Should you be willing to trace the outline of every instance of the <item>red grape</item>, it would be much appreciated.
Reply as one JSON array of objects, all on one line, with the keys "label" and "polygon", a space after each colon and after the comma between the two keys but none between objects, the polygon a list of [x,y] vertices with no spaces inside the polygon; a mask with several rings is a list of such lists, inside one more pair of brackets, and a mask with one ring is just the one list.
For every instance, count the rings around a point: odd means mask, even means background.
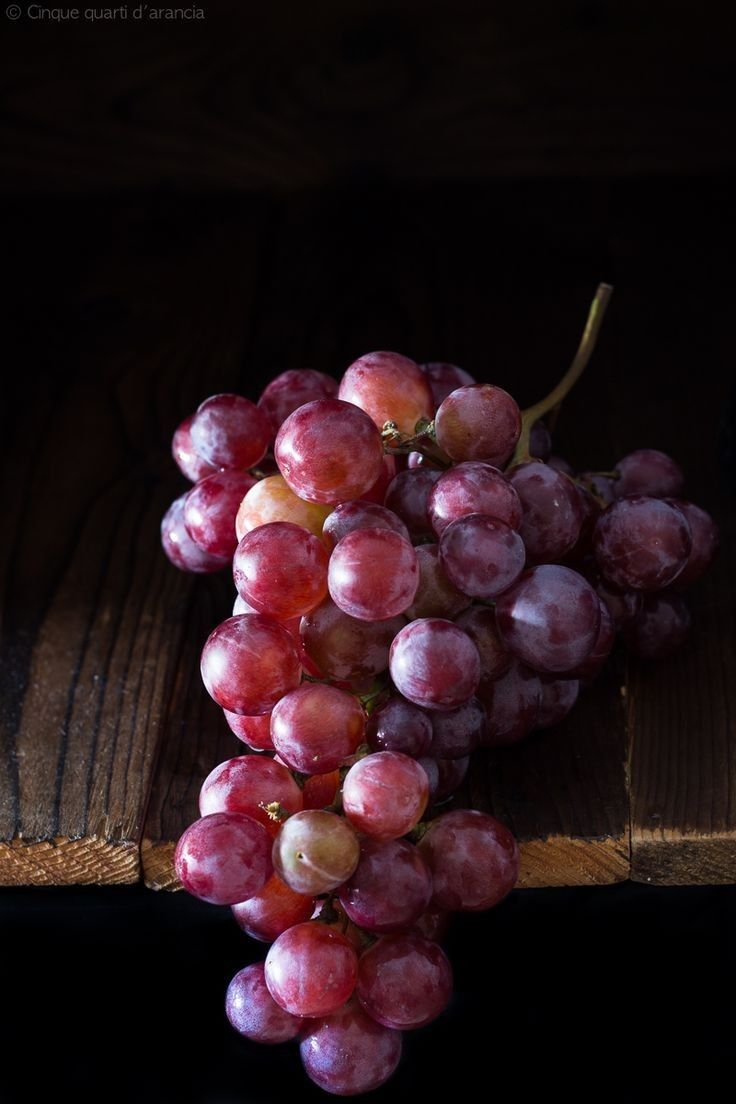
[{"label": "red grape", "polygon": [[690,530],[686,518],[678,508],[660,499],[646,496],[633,496],[617,500],[601,514],[594,532],[594,551],[599,568],[606,578],[622,589],[655,590],[663,589],[675,580],[687,563],[692,545]]},{"label": "red grape", "polygon": [[330,1016],[310,1023],[306,1027],[300,1042],[300,1052],[305,1071],[311,1080],[326,1092],[343,1096],[348,1096],[366,1093],[382,1085],[395,1070],[401,1057],[402,1041],[401,1033],[379,1025],[353,1000]]},{"label": "red grape", "polygon": [[431,714],[433,735],[429,755],[438,759],[460,759],[470,755],[482,741],[485,733],[486,721],[485,711],[480,701],[475,696],[456,709],[449,712],[435,712]]},{"label": "red grape", "polygon": [[343,782],[343,808],[345,815],[358,831],[380,841],[396,839],[408,833],[419,821],[427,805],[429,791],[426,773],[415,760],[399,752],[385,751],[366,756],[351,767]]},{"label": "red grape", "polygon": [[171,563],[180,570],[199,574],[210,573],[220,570],[230,562],[229,555],[219,556],[204,550],[192,540],[185,526],[184,519],[184,507],[187,495],[183,495],[171,504],[161,522],[161,541],[164,552]]},{"label": "red grape", "polygon": [[589,681],[597,675],[602,668],[615,643],[616,627],[613,619],[605,602],[599,596],[600,626],[596,641],[591,651],[581,664],[565,673],[566,678],[575,678]]},{"label": "red grape", "polygon": [[713,518],[704,510],[695,504],[679,499],[668,499],[664,500],[679,509],[687,521],[691,535],[691,550],[685,566],[676,577],[675,585],[679,589],[699,579],[715,558],[719,545],[719,530]]},{"label": "red grape", "polygon": [[639,449],[626,456],[615,465],[620,477],[613,484],[614,497],[619,498],[630,495],[646,495],[659,498],[680,495],[684,481],[684,476],[678,464],[670,457],[664,453],[654,449]]},{"label": "red grape", "polygon": [[183,421],[175,431],[172,440],[172,455],[181,472],[190,482],[195,483],[216,471],[217,467],[210,464],[196,452],[191,437],[191,424],[194,416],[190,416]]},{"label": "red grape", "polygon": [[293,890],[274,873],[260,891],[246,900],[232,905],[231,910],[236,921],[241,929],[253,938],[263,942],[272,942],[281,934],[296,924],[309,920],[314,912],[314,897],[297,893]]},{"label": "red grape", "polygon": [[320,606],[301,619],[301,636],[305,651],[322,675],[342,682],[369,678],[378,675],[388,667],[390,646],[397,633],[406,623],[402,616],[371,622],[359,620],[343,612],[330,599],[326,599]]},{"label": "red grape", "polygon": [[270,713],[251,717],[232,713],[225,709],[223,712],[227,723],[232,732],[243,742],[254,750],[274,750],[270,734]]},{"label": "red grape", "polygon": [[426,939],[436,942],[441,942],[449,929],[450,917],[449,913],[439,908],[431,901],[426,910],[414,925],[413,930]]},{"label": "red grape", "polygon": [[453,759],[435,759],[437,770],[437,780],[432,799],[435,803],[440,802],[452,796],[464,780],[470,764],[470,756]]},{"label": "red grape", "polygon": [[374,502],[379,505],[383,505],[387,489],[390,484],[397,474],[397,462],[396,457],[390,454],[384,454],[382,465],[379,475],[372,487],[363,494],[361,501],[369,501]]},{"label": "red grape", "polygon": [[274,522],[288,522],[302,527],[321,539],[324,522],[331,511],[331,507],[303,500],[294,493],[280,474],[275,474],[260,480],[249,489],[239,506],[235,523],[238,542],[248,533],[262,525]]},{"label": "red grape", "polygon": [[355,697],[341,689],[321,683],[306,683],[283,697],[273,709],[271,724],[271,735],[275,749],[293,769],[308,774],[323,774],[337,769],[357,748],[363,739],[365,723],[363,709]]},{"label": "red grape", "polygon": [[386,421],[394,421],[401,432],[412,435],[416,424],[422,418],[431,419],[435,406],[428,380],[415,362],[395,352],[373,352],[361,357],[348,367],[340,384],[339,395],[340,399],[354,404],[368,413],[378,428],[382,429]]},{"label": "red grape", "polygon": [[526,547],[529,560],[533,562],[548,562],[562,558],[573,548],[579,537],[584,518],[584,512],[581,498],[575,485],[566,475],[539,461],[530,461],[515,466],[509,474],[509,478],[520,499],[523,511],[520,533]]},{"label": "red grape", "polygon": [[473,384],[476,382],[468,372],[450,363],[442,362],[431,362],[419,365],[427,377],[430,386],[435,407],[439,406],[449,393],[460,387]]},{"label": "red grape", "polygon": [[233,577],[239,594],[258,611],[282,620],[303,616],[321,603],[327,592],[328,553],[323,543],[306,529],[288,522],[273,522],[259,527],[246,534],[237,546],[233,562]]},{"label": "red grape", "polygon": [[478,695],[486,710],[487,722],[483,743],[487,747],[514,743],[521,739],[534,727],[541,699],[541,683],[536,673],[514,659],[505,674],[493,681],[483,679],[478,690]]},{"label": "red grape", "polygon": [[688,608],[680,595],[672,591],[645,595],[642,610],[637,619],[621,633],[629,650],[639,657],[647,660],[664,659],[684,643],[689,633],[691,620]]},{"label": "red grape", "polygon": [[326,519],[323,529],[323,539],[328,549],[333,549],[341,539],[351,532],[360,529],[384,529],[399,533],[408,543],[410,540],[409,533],[401,519],[390,510],[376,503],[365,500],[358,500],[338,505]]},{"label": "red grape", "polygon": [[307,369],[291,369],[283,372],[270,381],[261,394],[257,405],[267,418],[274,436],[288,416],[301,406],[317,399],[337,397],[338,383],[330,376],[318,371]]},{"label": "red grape", "polygon": [[539,710],[534,728],[542,729],[556,725],[564,719],[576,703],[579,691],[579,681],[575,679],[559,679],[541,678],[541,698]]},{"label": "red grape", "polygon": [[517,531],[522,523],[522,506],[516,490],[498,469],[486,463],[468,462],[456,466],[441,474],[431,490],[428,502],[428,517],[433,528],[439,537],[450,523],[466,515],[479,513],[491,516],[504,522]]},{"label": "red grape", "polygon": [[432,894],[432,882],[428,867],[415,846],[407,841],[399,839],[382,842],[367,838],[361,841],[359,863],[350,880],[340,888],[340,901],[347,914],[356,925],[368,931],[382,933],[410,928],[428,907]]},{"label": "red grape", "polygon": [[366,736],[367,742],[372,751],[397,751],[415,758],[428,754],[433,732],[432,723],[427,713],[398,695],[394,695],[383,705],[371,714],[366,725]]},{"label": "red grape", "polygon": [[471,810],[453,810],[432,821],[418,847],[428,863],[433,879],[433,900],[436,905],[445,910],[480,911],[492,907],[505,897],[514,886],[518,878],[519,864],[518,846],[513,836],[503,824],[488,814]]},{"label": "red grape", "polygon": [[397,533],[386,529],[359,529],[350,532],[339,541],[332,553],[329,564],[328,580],[330,595],[337,606],[345,613],[360,620],[371,621],[385,620],[403,613],[414,599],[420,579],[416,554],[411,544]]},{"label": "red grape", "polygon": [[482,679],[495,680],[505,673],[511,664],[512,656],[501,641],[496,622],[495,611],[487,606],[474,605],[456,617],[455,622],[470,638],[476,646],[480,657]]},{"label": "red grape", "polygon": [[184,522],[189,535],[202,549],[221,557],[231,558],[237,546],[235,520],[242,498],[256,480],[246,472],[218,471],[197,483],[187,494],[184,505]]},{"label": "red grape", "polygon": [[414,542],[434,537],[428,514],[428,501],[433,487],[442,474],[441,471],[423,467],[399,472],[388,487],[385,499],[385,505],[402,519]]},{"label": "red grape", "polygon": [[424,1026],[436,1018],[448,1004],[452,991],[452,971],[448,958],[438,944],[414,932],[383,936],[361,956],[356,990],[358,998],[369,1015],[380,1024],[399,1030],[414,1029]]},{"label": "red grape", "polygon": [[513,585],[522,572],[525,561],[524,543],[518,533],[500,520],[481,514],[470,514],[451,523],[444,529],[440,542],[440,561],[450,581],[464,593],[472,597],[487,600],[495,599]]},{"label": "red grape", "polygon": [[475,384],[461,387],[450,393],[440,405],[435,418],[435,429],[438,445],[455,461],[480,460],[498,467],[509,459],[519,439],[521,428],[521,414],[515,400],[502,388],[488,384]]},{"label": "red grape", "polygon": [[174,865],[177,876],[186,890],[199,899],[218,905],[231,905],[244,900],[260,891],[272,874],[271,839],[264,827],[249,816],[235,812],[220,812],[203,817],[189,826],[178,841],[174,857]]},{"label": "red grape", "polygon": [[266,986],[263,963],[259,962],[250,965],[239,971],[232,979],[227,990],[225,1007],[227,1018],[234,1029],[244,1036],[257,1042],[273,1044],[288,1041],[298,1035],[303,1025],[302,1019],[287,1012],[274,1001]]},{"label": "red grape", "polygon": [[205,643],[201,660],[201,673],[206,688],[217,703],[230,712],[252,716],[270,712],[282,696],[299,685],[301,678],[301,666],[293,639],[287,630],[275,621],[261,614],[243,614],[226,620],[216,628]]},{"label": "red grape", "polygon": [[395,638],[390,650],[390,669],[393,682],[402,695],[416,704],[429,709],[451,710],[469,699],[476,692],[481,672],[478,651],[470,638],[455,623],[437,618],[415,620],[404,627]]},{"label": "red grape", "polygon": [[416,555],[419,572],[419,583],[414,600],[404,613],[411,621],[418,618],[437,617],[450,619],[469,606],[471,599],[454,585],[449,579],[440,561],[440,550],[438,545],[430,544],[416,547]]},{"label": "red grape", "polygon": [[282,1008],[296,1016],[309,1017],[323,1016],[335,1011],[348,1000],[353,991],[357,977],[358,963],[355,949],[346,937],[318,921],[309,921],[294,926],[279,936],[269,950],[265,963],[265,980],[272,997]]},{"label": "red grape", "polygon": [[311,775],[305,779],[302,794],[305,809],[322,809],[333,804],[336,799],[340,786],[340,773],[338,769],[324,774]]},{"label": "red grape", "polygon": [[323,810],[310,809],[294,814],[285,821],[273,845],[273,863],[277,874],[287,885],[298,893],[313,896],[334,890],[353,875],[359,859],[359,843],[354,831],[344,818]]},{"label": "red grape", "polygon": [[199,407],[192,420],[190,428],[191,439],[198,454],[211,465],[220,468],[243,470],[256,465],[265,454],[271,436],[269,423],[264,414],[249,400],[235,394],[218,394],[207,399]]},{"label": "red grape", "polygon": [[227,760],[212,770],[201,787],[199,798],[200,816],[222,812],[237,812],[246,814],[265,826],[271,836],[275,836],[279,830],[279,821],[270,816],[265,806],[276,802],[289,814],[300,811],[302,807],[302,792],[290,772],[285,767],[269,758],[246,755]]}]

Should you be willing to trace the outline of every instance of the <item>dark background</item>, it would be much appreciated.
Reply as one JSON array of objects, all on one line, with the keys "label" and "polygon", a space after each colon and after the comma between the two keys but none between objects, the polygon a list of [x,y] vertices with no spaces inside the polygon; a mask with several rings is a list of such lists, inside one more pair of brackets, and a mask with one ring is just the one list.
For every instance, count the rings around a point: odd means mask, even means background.
[{"label": "dark background", "polygon": [[[732,483],[734,156],[731,100],[735,55],[731,5],[658,3],[404,4],[208,5],[204,23],[152,26],[3,21],[3,239],[7,270],[5,341],[9,374],[3,407],[9,434],[15,403],[36,403],[46,413],[74,375],[79,349],[99,343],[101,357],[138,322],[127,303],[94,283],[101,264],[135,264],[143,282],[149,258],[184,259],[191,241],[252,217],[262,244],[262,292],[242,373],[243,390],[254,395],[297,346],[304,365],[334,372],[371,347],[395,347],[421,360],[447,357],[510,388],[524,405],[553,382],[570,357],[593,287],[602,278],[618,286],[600,362],[607,382],[581,386],[565,407],[557,446],[576,464],[609,467],[611,440],[623,450],[645,444],[666,448],[687,463],[703,452],[719,457],[719,495]],[[379,1099],[497,1094],[576,1100],[706,1096],[733,1064],[736,896],[732,888],[620,887],[519,891],[488,916],[458,918],[447,945],[457,973],[453,1007],[437,1024],[406,1039],[406,1059]],[[224,1023],[220,1004],[229,976],[261,950],[238,933],[226,913],[186,898],[124,888],[1,891],[0,1100],[39,1099],[43,1082],[74,1099],[189,1100],[210,1104],[322,1098],[302,1075],[294,1048],[266,1049],[240,1041]],[[132,464],[151,454],[164,464],[165,439],[142,435],[129,443]],[[188,410],[171,409],[169,431]],[[565,316],[540,305],[565,302]]]}]

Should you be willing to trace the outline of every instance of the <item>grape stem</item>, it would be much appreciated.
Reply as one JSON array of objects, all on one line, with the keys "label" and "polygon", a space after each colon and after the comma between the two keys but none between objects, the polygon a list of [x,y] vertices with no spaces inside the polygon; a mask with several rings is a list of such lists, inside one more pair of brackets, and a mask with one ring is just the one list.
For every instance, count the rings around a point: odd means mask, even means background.
[{"label": "grape stem", "polygon": [[423,419],[416,424],[414,436],[401,432],[395,422],[387,421],[381,430],[384,452],[393,455],[404,455],[414,451],[420,453],[440,468],[447,468],[451,466],[451,460],[437,444],[434,434],[434,423]]},{"label": "grape stem", "polygon": [[547,396],[522,412],[522,424],[521,433],[510,466],[532,459],[529,450],[530,435],[533,425],[542,417],[551,411],[556,410],[582,374],[588,363],[596,343],[605,312],[613,290],[612,286],[606,283],[600,283],[590,307],[586,323],[580,343],[574,358],[568,370],[555,387]]}]

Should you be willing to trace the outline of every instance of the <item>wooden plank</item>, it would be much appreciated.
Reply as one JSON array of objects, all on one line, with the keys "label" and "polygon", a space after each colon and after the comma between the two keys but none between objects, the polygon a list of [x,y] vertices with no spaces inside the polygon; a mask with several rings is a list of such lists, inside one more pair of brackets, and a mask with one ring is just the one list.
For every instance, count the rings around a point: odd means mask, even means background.
[{"label": "wooden plank", "polygon": [[713,171],[735,163],[732,130],[734,8],[708,3],[696,21],[688,3],[549,3],[533,0],[520,7],[456,2],[379,4],[371,0],[290,5],[288,20],[279,6],[230,3],[201,4],[202,20],[80,21],[63,25],[26,17],[4,23],[0,137],[5,157],[4,190],[45,194],[170,187],[194,192],[309,188],[352,176],[405,181],[630,176],[652,173]]},{"label": "wooden plank", "polygon": [[[255,258],[260,247],[259,204],[233,227],[224,210],[203,220],[187,239],[186,265],[178,254],[175,201],[152,223],[150,205],[117,203],[57,206],[46,219],[33,208],[23,208],[10,240],[18,246],[19,289],[31,285],[30,264],[47,273],[30,302],[30,331],[21,326],[14,352],[23,368],[12,378],[8,406],[13,412],[7,499],[17,505],[2,579],[5,598],[2,649],[2,768],[0,772],[0,884],[136,881],[140,875],[139,842],[160,733],[160,721],[177,665],[190,579],[171,569],[159,551],[158,528],[162,512],[182,485],[168,457],[172,429],[203,390],[214,390],[241,356]],[[81,240],[96,261],[68,281],[65,263]],[[62,320],[64,341],[55,343],[55,319]],[[25,388],[30,377],[39,388],[30,402]]]}]

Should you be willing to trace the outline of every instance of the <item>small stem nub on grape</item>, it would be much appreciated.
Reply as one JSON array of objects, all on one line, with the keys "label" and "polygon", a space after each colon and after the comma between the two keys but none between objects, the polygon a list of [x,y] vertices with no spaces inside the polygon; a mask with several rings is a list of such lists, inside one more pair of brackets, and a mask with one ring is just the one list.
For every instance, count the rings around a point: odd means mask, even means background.
[{"label": "small stem nub on grape", "polygon": [[268,803],[260,802],[259,807],[265,811],[271,820],[281,823],[289,817],[289,812],[277,801]]}]

